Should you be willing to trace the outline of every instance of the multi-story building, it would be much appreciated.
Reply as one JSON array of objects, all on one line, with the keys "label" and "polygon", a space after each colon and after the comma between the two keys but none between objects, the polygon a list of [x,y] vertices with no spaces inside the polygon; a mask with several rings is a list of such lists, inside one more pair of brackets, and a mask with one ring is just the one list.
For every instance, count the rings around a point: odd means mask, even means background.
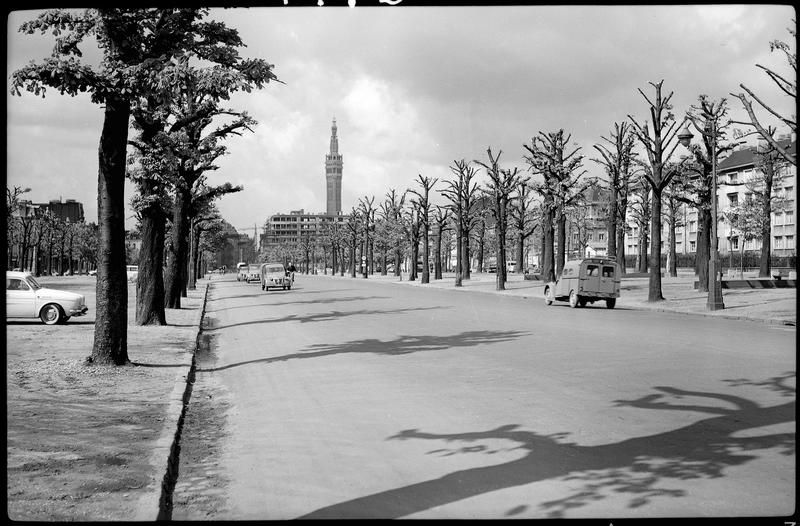
[{"label": "multi-story building", "polygon": [[342,215],[341,188],[343,157],[338,150],[337,124],[334,117],[331,131],[330,150],[325,159],[326,199],[327,209],[326,213],[306,213],[304,209],[275,214],[269,217],[264,227],[264,231],[260,241],[260,247],[262,251],[284,243],[295,244],[310,238],[318,238],[323,234],[324,226],[335,222],[341,224],[347,221],[348,215]]},{"label": "multi-story building", "polygon": [[[749,240],[740,239],[740,235],[725,219],[725,212],[753,197],[752,192],[747,183],[760,176],[758,170],[759,146],[738,148],[719,162],[717,169],[717,226],[718,248],[721,257],[729,256],[731,252],[739,253],[744,242],[744,251],[757,251],[761,249],[761,237]],[[778,182],[772,189],[773,195],[782,196],[782,204],[771,215],[771,253],[776,256],[787,256],[796,254],[796,222],[795,217],[797,182],[796,167],[788,163],[780,163]],[[676,254],[694,254],[697,249],[699,220],[697,210],[684,204],[677,207],[678,225],[675,232]],[[638,255],[639,229],[629,218],[626,237],[626,255]],[[778,141],[792,156],[796,155],[796,142],[788,136],[781,136]],[[669,238],[669,224],[662,220],[662,253],[667,254]]]}]

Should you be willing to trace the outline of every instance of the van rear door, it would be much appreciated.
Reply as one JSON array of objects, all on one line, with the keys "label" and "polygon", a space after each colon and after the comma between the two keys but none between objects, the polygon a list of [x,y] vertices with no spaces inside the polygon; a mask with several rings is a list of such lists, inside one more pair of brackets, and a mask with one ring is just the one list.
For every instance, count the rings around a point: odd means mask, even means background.
[{"label": "van rear door", "polygon": [[581,277],[582,283],[582,290],[585,294],[590,295],[600,290],[600,265],[597,263],[586,263],[585,270]]},{"label": "van rear door", "polygon": [[619,282],[618,276],[616,274],[616,265],[602,264],[601,273],[598,292],[615,295],[616,289],[615,285]]}]

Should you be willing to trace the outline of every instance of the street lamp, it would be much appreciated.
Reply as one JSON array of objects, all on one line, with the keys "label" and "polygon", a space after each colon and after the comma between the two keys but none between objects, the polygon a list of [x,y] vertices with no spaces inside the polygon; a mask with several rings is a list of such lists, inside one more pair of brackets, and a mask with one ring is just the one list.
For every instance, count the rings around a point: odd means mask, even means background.
[{"label": "street lamp", "polygon": [[[707,124],[707,128],[710,128],[711,139],[712,181],[712,205],[711,254],[708,265],[708,296],[706,308],[711,311],[724,309],[721,286],[721,282],[718,275],[719,263],[718,243],[717,234],[717,158],[716,135],[716,118],[712,118]],[[687,125],[677,136],[679,141],[683,146],[688,147],[693,136]]]}]

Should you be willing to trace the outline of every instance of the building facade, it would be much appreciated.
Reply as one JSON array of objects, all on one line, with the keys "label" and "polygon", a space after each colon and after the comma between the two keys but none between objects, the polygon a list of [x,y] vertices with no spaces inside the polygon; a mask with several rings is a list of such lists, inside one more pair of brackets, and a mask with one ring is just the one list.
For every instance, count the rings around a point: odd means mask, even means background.
[{"label": "building facade", "polygon": [[[740,235],[725,219],[725,212],[752,198],[751,182],[761,177],[758,167],[759,146],[739,148],[717,163],[717,224],[718,252],[723,259],[742,250],[758,252],[761,248],[761,236],[745,241]],[[786,162],[780,164],[776,183],[771,190],[773,194],[781,197],[781,205],[771,213],[771,254],[775,256],[788,256],[796,254],[796,221],[795,217],[797,182],[796,167]],[[675,233],[676,254],[694,254],[697,248],[699,222],[697,210],[682,203],[677,209],[678,223]],[[638,255],[639,227],[629,219],[625,237],[626,255]],[[668,221],[662,221],[662,253],[667,254],[670,233]],[[796,155],[796,142],[784,135],[778,141],[792,155]]]},{"label": "building facade", "polygon": [[339,215],[342,211],[341,193],[343,158],[338,149],[337,127],[335,117],[332,124],[330,144],[330,150],[326,157],[325,167],[326,173],[326,204],[327,202],[326,211],[327,215]]}]

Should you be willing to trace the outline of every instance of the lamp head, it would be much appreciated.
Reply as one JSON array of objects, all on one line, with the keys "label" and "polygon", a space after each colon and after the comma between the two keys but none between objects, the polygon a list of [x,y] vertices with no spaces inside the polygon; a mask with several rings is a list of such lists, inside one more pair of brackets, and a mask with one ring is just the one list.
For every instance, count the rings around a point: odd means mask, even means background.
[{"label": "lamp head", "polygon": [[677,136],[678,140],[684,147],[688,147],[694,135],[689,131],[688,123],[681,132]]}]

